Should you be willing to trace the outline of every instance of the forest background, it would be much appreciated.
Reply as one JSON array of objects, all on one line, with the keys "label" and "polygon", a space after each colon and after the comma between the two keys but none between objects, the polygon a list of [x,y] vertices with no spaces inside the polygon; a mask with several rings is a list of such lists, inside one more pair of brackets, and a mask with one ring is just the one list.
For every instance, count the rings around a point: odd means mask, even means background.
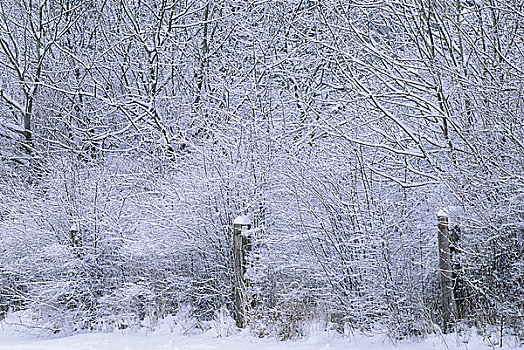
[{"label": "forest background", "polygon": [[182,311],[203,323],[234,309],[233,221],[239,214],[253,217],[249,292],[256,300],[248,310],[247,325],[261,336],[300,337],[304,324],[315,319],[344,331],[382,327],[394,339],[437,332],[441,322],[436,213],[446,207],[456,240],[453,250],[459,320],[454,328],[475,326],[486,333],[495,329],[524,338],[524,2],[513,0],[388,0],[366,1],[311,0],[267,1],[242,0],[1,0],[0,15],[0,314],[22,310],[30,314],[28,326],[57,332],[135,327]]}]

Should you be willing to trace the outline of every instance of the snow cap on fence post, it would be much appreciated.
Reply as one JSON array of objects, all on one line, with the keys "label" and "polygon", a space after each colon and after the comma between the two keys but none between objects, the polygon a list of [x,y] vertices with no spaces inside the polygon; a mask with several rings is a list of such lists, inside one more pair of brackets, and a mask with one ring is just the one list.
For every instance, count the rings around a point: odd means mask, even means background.
[{"label": "snow cap on fence post", "polygon": [[448,218],[449,216],[449,209],[445,207],[444,207],[440,209],[437,214],[437,218]]},{"label": "snow cap on fence post", "polygon": [[250,229],[252,224],[252,219],[253,221],[252,215],[241,215],[237,216],[233,223],[236,230],[238,228],[245,229]]}]

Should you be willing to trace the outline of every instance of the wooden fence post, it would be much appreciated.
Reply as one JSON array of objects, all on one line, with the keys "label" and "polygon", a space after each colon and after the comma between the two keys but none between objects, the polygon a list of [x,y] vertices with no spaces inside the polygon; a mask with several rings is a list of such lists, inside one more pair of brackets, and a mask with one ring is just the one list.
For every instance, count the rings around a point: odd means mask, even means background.
[{"label": "wooden fence post", "polygon": [[79,237],[80,232],[78,231],[80,231],[78,222],[74,222],[71,226],[69,233],[70,243],[71,246],[74,247],[79,247],[81,244],[80,235]]},{"label": "wooden fence post", "polygon": [[235,291],[235,317],[236,323],[239,328],[244,328],[245,326],[246,308],[248,303],[247,296],[247,289],[249,282],[245,275],[248,266],[247,261],[248,255],[251,250],[251,239],[246,235],[246,231],[251,229],[252,224],[252,220],[251,216],[238,216],[234,221],[234,234],[233,238],[234,254]]},{"label": "wooden fence post", "polygon": [[439,267],[442,302],[442,311],[443,323],[442,328],[444,333],[447,333],[451,328],[451,324],[457,320],[457,310],[455,301],[454,290],[453,273],[451,261],[450,244],[448,221],[448,211],[444,208],[437,213],[438,235],[439,257]]}]

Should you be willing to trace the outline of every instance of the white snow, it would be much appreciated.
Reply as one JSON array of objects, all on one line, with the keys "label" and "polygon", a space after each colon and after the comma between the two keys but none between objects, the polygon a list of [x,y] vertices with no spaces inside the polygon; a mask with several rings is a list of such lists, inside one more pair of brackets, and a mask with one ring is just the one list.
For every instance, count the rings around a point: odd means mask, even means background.
[{"label": "white snow", "polygon": [[6,127],[11,130],[14,131],[21,133],[23,133],[25,130],[22,126],[9,122],[7,124],[6,122]]},{"label": "white snow", "polygon": [[[216,332],[210,331],[203,334],[183,335],[179,332],[166,329],[153,332],[142,331],[134,334],[125,334],[121,332],[105,333],[92,333],[80,334],[62,338],[44,339],[18,333],[2,322],[0,326],[0,350],[147,350],[244,350],[251,349],[274,350],[368,350],[380,349],[385,350],[424,350],[445,349],[456,350],[460,349],[469,350],[476,350],[491,349],[498,345],[495,338],[491,344],[472,332],[468,335],[456,336],[457,335],[432,336],[424,340],[408,340],[395,344],[383,335],[370,335],[358,334],[344,338],[336,333],[322,333],[312,336],[305,340],[280,342],[274,339],[262,339],[243,334],[230,337],[217,337]],[[502,349],[517,349],[518,347],[507,340]]]},{"label": "white snow", "polygon": [[250,215],[239,215],[234,221],[234,225],[251,225],[252,223],[252,216]]},{"label": "white snow", "polygon": [[70,230],[72,232],[78,232],[79,230],[79,224],[76,222],[75,222],[71,225]]},{"label": "white snow", "polygon": [[440,209],[438,213],[437,212],[437,217],[448,217],[449,213],[447,208],[444,208]]}]

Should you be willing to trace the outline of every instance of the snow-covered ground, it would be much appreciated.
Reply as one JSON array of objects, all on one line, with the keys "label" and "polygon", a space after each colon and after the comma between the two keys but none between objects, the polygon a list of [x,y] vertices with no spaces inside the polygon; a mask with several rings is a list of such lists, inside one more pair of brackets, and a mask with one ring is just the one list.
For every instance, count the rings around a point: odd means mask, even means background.
[{"label": "snow-covered ground", "polygon": [[[133,334],[125,334],[121,332],[80,334],[67,337],[47,339],[17,332],[12,326],[0,322],[0,350],[131,350],[246,350],[250,349],[273,350],[370,350],[375,349],[402,350],[459,349],[469,350],[498,349],[498,344],[491,344],[476,335],[468,335],[460,337],[449,335],[445,337],[434,336],[424,340],[408,340],[393,345],[384,335],[366,335],[362,334],[344,338],[336,334],[323,333],[310,337],[305,340],[280,342],[274,339],[261,339],[241,334],[230,337],[218,337],[216,333],[210,332],[203,334],[183,335],[176,331],[172,331],[164,328],[154,332],[141,331]],[[514,341],[508,340],[503,349],[513,349],[518,348]]]}]

